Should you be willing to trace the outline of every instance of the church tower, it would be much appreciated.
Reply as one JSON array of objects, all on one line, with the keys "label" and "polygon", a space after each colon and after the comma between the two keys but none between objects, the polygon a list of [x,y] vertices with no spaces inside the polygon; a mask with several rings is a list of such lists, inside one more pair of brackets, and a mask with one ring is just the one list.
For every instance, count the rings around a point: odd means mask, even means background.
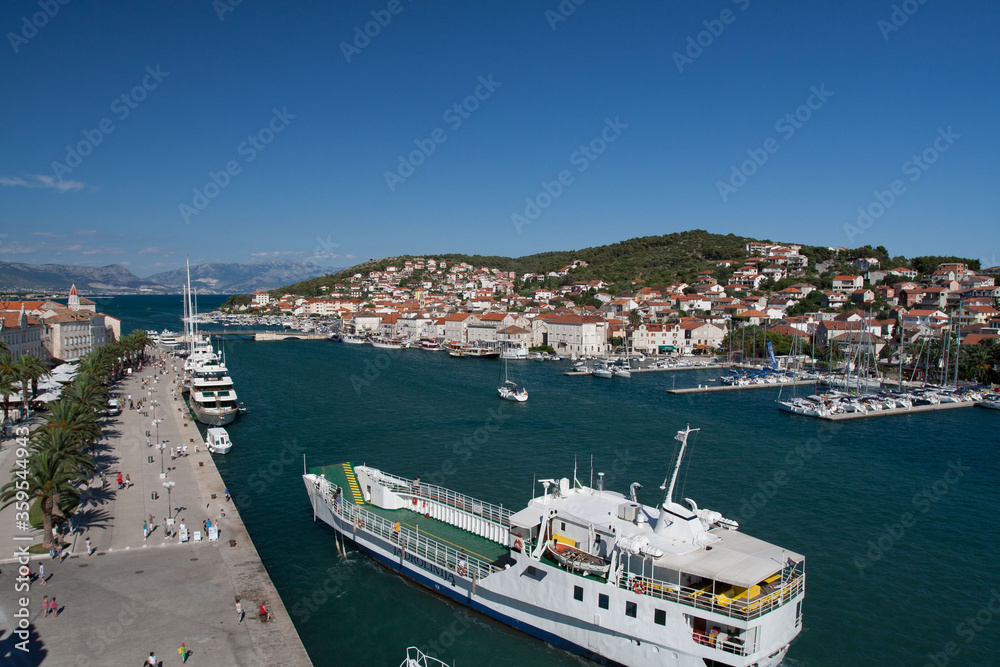
[{"label": "church tower", "polygon": [[79,311],[80,307],[80,300],[75,284],[73,284],[69,293],[68,302],[68,308],[74,311]]}]

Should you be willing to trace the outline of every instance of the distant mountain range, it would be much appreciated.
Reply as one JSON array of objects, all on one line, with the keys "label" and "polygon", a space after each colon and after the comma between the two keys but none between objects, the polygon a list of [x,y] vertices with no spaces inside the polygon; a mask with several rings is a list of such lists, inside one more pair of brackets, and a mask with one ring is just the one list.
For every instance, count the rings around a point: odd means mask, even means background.
[{"label": "distant mountain range", "polygon": [[[287,260],[276,260],[247,263],[206,263],[190,267],[192,287],[201,293],[226,294],[240,294],[272,289],[282,285],[309,279],[340,271],[338,268],[324,268],[310,262]],[[186,283],[186,273],[184,267],[174,270],[150,275],[146,280],[173,288],[177,292]]]},{"label": "distant mountain range", "polygon": [[[143,279],[135,275],[123,266],[118,264],[101,267],[89,267],[55,264],[36,265],[10,262],[0,262],[0,290],[11,292],[37,291],[46,292],[67,292],[73,283],[82,294],[126,294],[139,293],[162,294],[179,293],[186,280],[185,268],[158,273]],[[309,262],[289,260],[277,260],[246,263],[205,263],[191,267],[192,286],[203,294],[223,294],[246,293],[262,289],[272,289],[281,285],[309,279],[341,270],[336,268],[324,268]]]}]

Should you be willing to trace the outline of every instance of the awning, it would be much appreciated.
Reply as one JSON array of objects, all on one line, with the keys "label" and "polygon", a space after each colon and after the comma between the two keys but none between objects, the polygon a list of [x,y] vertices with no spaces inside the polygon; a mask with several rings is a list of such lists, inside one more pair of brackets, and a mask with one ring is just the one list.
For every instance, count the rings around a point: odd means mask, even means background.
[{"label": "awning", "polygon": [[36,402],[46,403],[58,400],[60,399],[61,390],[59,391],[51,391],[41,394],[31,401]]},{"label": "awning", "polygon": [[675,346],[671,345],[660,345],[658,346],[660,351],[675,351]]}]

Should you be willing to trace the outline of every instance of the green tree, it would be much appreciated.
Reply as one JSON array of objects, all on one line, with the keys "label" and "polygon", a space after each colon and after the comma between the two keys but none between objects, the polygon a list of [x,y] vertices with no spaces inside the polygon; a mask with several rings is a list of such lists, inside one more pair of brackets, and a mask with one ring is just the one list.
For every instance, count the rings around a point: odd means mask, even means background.
[{"label": "green tree", "polygon": [[79,485],[83,480],[80,473],[72,459],[62,458],[58,450],[38,449],[29,456],[26,469],[15,468],[12,472],[12,480],[0,488],[0,499],[3,508],[15,503],[24,502],[25,509],[33,501],[39,501],[43,517],[43,544],[50,544],[53,539],[53,518],[57,505],[61,500],[79,502]]}]

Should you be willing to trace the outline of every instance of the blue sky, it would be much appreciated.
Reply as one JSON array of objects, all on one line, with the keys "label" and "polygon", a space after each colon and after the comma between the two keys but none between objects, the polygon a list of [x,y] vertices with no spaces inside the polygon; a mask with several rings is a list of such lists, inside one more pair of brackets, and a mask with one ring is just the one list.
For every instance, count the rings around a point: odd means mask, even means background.
[{"label": "blue sky", "polygon": [[821,245],[885,245],[893,254],[957,254],[1000,265],[997,171],[1000,64],[997,42],[1000,6],[984,1],[766,3],[756,0],[662,3],[557,2],[443,3],[424,0],[345,2],[128,2],[5,2],[0,9],[1,48],[0,261],[125,264],[139,276],[178,267],[187,253],[194,262],[292,258],[343,267],[371,257],[439,252],[521,255],[691,229]]}]

